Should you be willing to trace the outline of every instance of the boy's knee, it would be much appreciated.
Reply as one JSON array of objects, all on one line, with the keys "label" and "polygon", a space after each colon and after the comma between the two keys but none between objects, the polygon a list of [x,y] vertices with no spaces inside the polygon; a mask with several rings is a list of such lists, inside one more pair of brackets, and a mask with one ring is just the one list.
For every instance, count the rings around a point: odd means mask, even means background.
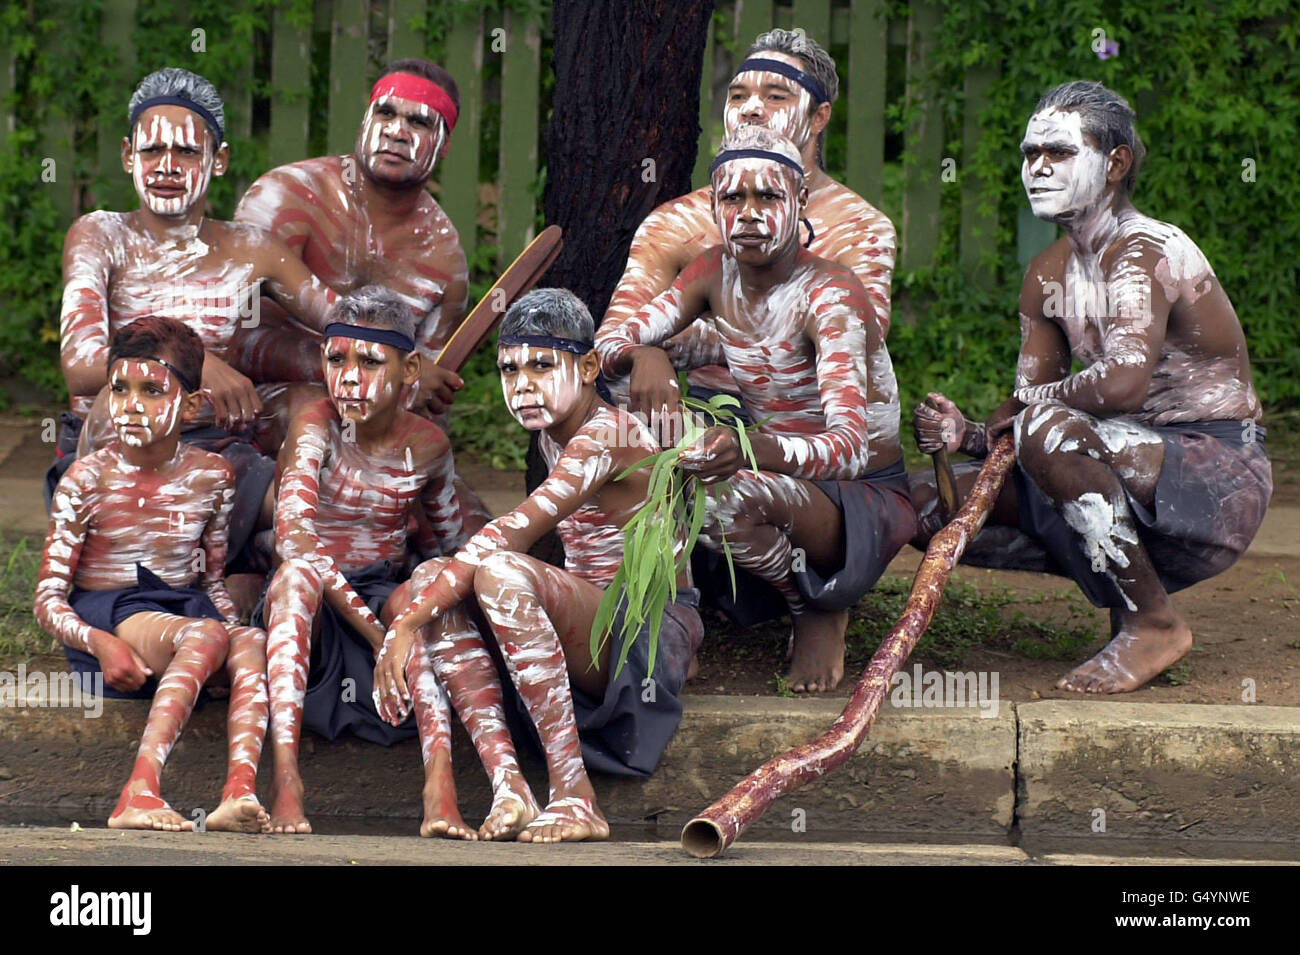
[{"label": "boy's knee", "polygon": [[512,551],[498,551],[491,554],[480,563],[475,573],[474,586],[477,593],[496,592],[506,588],[516,589],[522,584],[526,584],[531,576],[526,556]]}]

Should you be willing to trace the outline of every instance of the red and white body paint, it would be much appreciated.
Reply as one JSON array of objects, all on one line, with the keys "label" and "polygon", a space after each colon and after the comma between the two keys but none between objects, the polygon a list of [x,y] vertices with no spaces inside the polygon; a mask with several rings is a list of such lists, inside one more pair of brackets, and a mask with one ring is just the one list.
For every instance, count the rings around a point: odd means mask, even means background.
[{"label": "red and white body paint", "polygon": [[[181,107],[165,111],[157,108],[148,110],[137,120],[131,139],[131,171],[136,191],[152,211],[163,216],[183,216],[205,197],[213,174],[217,144],[213,143],[211,132],[196,114]],[[178,162],[178,153],[191,157],[189,162]],[[179,123],[172,120],[182,115],[184,119]]]},{"label": "red and white body paint", "polygon": [[[895,229],[886,215],[842,185],[807,166],[809,197],[804,213],[814,231],[810,252],[853,270],[865,288],[883,336],[887,335],[891,316],[890,291],[897,246]],[[602,327],[627,321],[670,285],[680,271],[709,248],[723,241],[710,207],[711,186],[707,186],[656,208],[640,225],[633,240],[625,270],[602,323]],[[750,71],[736,75],[724,113],[724,128],[728,134],[743,124],[762,125],[786,135],[803,152],[811,137],[809,109],[812,105],[808,91],[783,75],[762,71]],[[698,321],[663,345],[676,367],[699,369],[691,374],[691,383],[717,390],[735,391],[724,369],[702,367],[720,360],[720,349],[709,323]],[[785,61],[802,69],[799,59],[773,51],[764,51],[761,56]],[[801,241],[806,240],[805,227],[800,229]]]}]

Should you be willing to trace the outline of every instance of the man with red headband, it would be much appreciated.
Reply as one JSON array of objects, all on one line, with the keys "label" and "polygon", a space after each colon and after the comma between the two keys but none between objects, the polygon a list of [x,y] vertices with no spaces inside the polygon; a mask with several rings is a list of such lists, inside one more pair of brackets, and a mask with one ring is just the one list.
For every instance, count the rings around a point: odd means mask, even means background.
[{"label": "man with red headband", "polygon": [[[410,307],[417,321],[416,347],[423,358],[418,388],[412,396],[412,409],[427,416],[444,416],[463,380],[434,363],[441,348],[464,316],[468,286],[467,264],[455,227],[425,187],[437,162],[445,152],[459,113],[459,93],[455,81],[441,66],[414,57],[391,63],[375,84],[351,155],[313,158],[275,168],[255,181],[240,201],[234,218],[265,228],[291,248],[326,285],[341,295],[374,284],[396,292]],[[321,381],[320,338],[291,321],[273,302],[263,299],[259,326],[241,331],[235,362],[256,381]],[[469,531],[477,530],[490,516],[463,481],[457,487]]]}]

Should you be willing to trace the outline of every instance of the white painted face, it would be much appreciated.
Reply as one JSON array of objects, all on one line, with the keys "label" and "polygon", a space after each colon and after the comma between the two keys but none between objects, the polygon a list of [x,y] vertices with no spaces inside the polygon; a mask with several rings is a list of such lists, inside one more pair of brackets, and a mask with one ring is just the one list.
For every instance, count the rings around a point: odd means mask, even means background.
[{"label": "white painted face", "polygon": [[356,149],[360,161],[372,177],[383,182],[400,183],[420,183],[430,176],[447,137],[446,126],[441,116],[424,103],[392,95],[378,97],[370,104],[359,132]]},{"label": "white painted face", "polygon": [[116,432],[123,443],[135,447],[145,447],[172,433],[179,419],[184,392],[178,380],[164,365],[148,359],[118,359],[112,367],[110,376],[109,413]]},{"label": "white painted face", "polygon": [[501,376],[504,399],[511,413],[522,426],[531,431],[542,430],[566,419],[578,405],[583,391],[583,384],[578,365],[578,356],[566,351],[525,345],[499,346],[498,366]]},{"label": "white painted face", "polygon": [[165,105],[149,108],[139,117],[132,133],[131,148],[131,169],[134,185],[142,203],[156,214],[171,217],[184,216],[205,199],[213,173],[217,148],[212,132],[197,114],[180,106]]},{"label": "white painted face", "polygon": [[1049,108],[1030,117],[1022,145],[1022,179],[1034,216],[1053,221],[1070,221],[1095,208],[1104,194],[1106,183],[1107,157],[1095,146],[1089,143],[1083,133],[1081,112]]},{"label": "white painted face", "polygon": [[397,401],[402,383],[402,352],[393,346],[347,337],[330,337],[324,344],[325,375],[328,392],[342,418],[363,422],[371,419],[381,409]]},{"label": "white painted face", "polygon": [[[803,150],[811,135],[812,98],[808,91],[792,79],[780,74],[766,71],[746,71],[736,75],[731,81],[723,117],[725,130],[729,134],[742,124],[765,126],[788,137],[798,149]],[[784,62],[802,70],[805,65],[796,57],[773,51],[765,51],[754,56]]]},{"label": "white painted face", "polygon": [[783,164],[762,158],[752,157],[725,162],[714,173],[715,218],[728,253],[739,260],[747,262],[764,262],[798,238],[800,180],[796,173]]}]

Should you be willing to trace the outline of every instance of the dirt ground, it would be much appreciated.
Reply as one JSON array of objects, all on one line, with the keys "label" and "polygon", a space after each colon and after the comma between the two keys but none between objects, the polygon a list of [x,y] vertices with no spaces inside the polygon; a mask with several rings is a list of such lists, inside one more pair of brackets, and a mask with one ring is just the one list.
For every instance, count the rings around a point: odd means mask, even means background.
[{"label": "dirt ground", "polygon": [[[1195,633],[1195,649],[1166,676],[1123,698],[1134,702],[1245,703],[1251,688],[1258,704],[1300,706],[1300,441],[1273,448],[1275,491],[1266,522],[1250,551],[1230,571],[1176,595],[1175,602]],[[769,696],[779,692],[778,674],[784,671],[785,624],[772,624],[741,633],[713,612],[705,612],[706,638],[699,657],[700,671],[687,692]],[[40,408],[34,418],[0,414],[0,530],[5,551],[22,535],[39,547],[44,518],[41,512],[40,479],[54,451],[42,440],[40,419],[57,412]],[[1098,639],[1077,657],[1076,663],[1103,646],[1108,623],[1104,614],[1082,604],[1068,580],[1039,574],[959,568],[956,578],[983,591],[1007,590],[1025,602],[1005,609],[1021,609],[1028,620],[1060,619],[1074,610],[1077,623],[1090,621]],[[960,669],[999,672],[1001,699],[1015,701],[1078,696],[1054,689],[1054,682],[1073,664],[1066,660],[1036,660],[1007,649],[986,646],[969,652],[957,665]],[[469,458],[458,458],[457,468],[497,514],[522,498],[523,476],[499,472]],[[833,696],[846,697],[874,647],[850,646],[847,679]],[[890,565],[889,574],[909,581],[922,555],[908,547]],[[929,667],[934,662],[919,654],[913,660]]]}]

